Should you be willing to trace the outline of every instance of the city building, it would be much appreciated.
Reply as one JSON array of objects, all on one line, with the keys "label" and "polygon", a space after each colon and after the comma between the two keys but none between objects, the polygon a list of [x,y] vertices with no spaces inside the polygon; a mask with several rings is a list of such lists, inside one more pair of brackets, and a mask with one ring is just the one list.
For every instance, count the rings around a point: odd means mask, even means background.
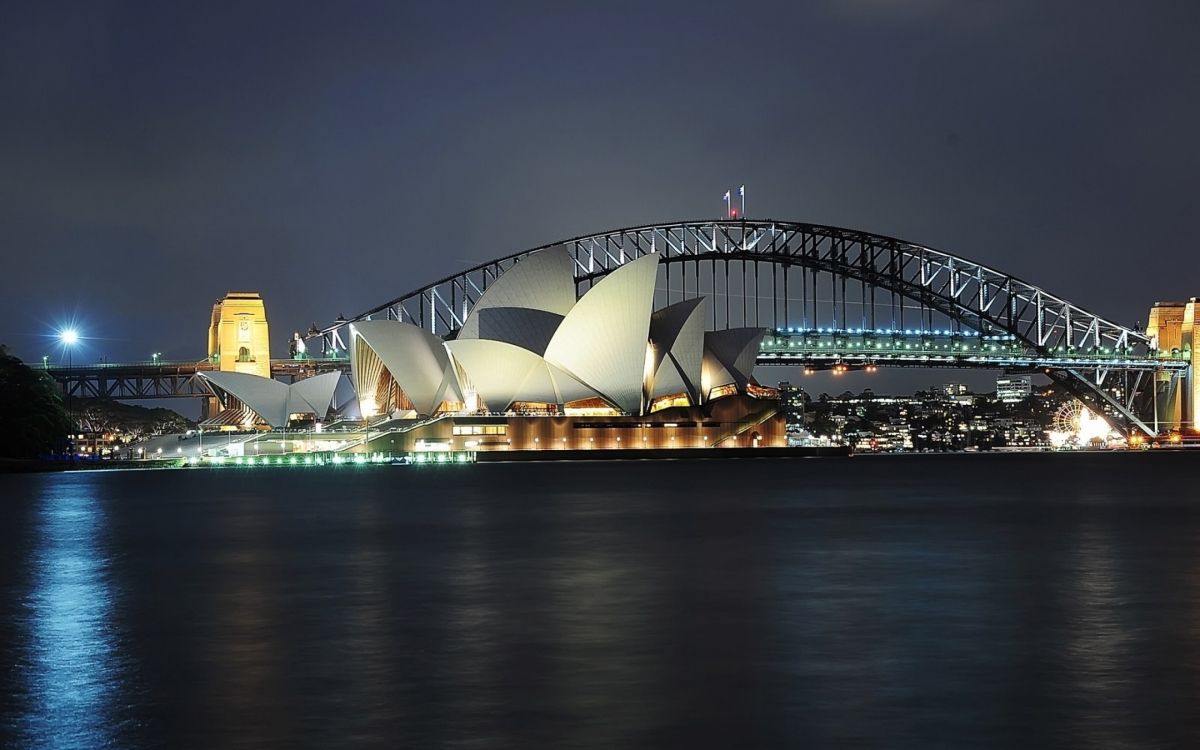
[{"label": "city building", "polygon": [[[362,450],[514,450],[786,446],[786,423],[775,389],[760,386],[752,375],[764,328],[705,331],[706,298],[695,298],[654,309],[659,255],[650,253],[609,273],[577,298],[572,259],[562,247],[525,256],[491,283],[465,318],[457,334],[445,340],[412,323],[395,320],[358,321],[349,326],[349,355],[358,413],[374,433],[363,441]],[[202,373],[221,411],[205,425],[284,428],[301,420],[323,420],[335,406],[336,380],[322,375],[288,385],[239,371]]]},{"label": "city building", "polygon": [[810,403],[806,420],[815,438],[854,447],[858,451],[867,452],[1048,449],[1052,447],[1049,432],[1063,406],[1074,403],[1074,397],[1054,388],[1045,388],[1017,402],[1002,402],[996,396],[976,395],[964,401],[962,396],[946,398],[939,390],[920,392],[912,396],[878,396],[866,391],[860,394],[847,393],[833,398],[824,395]]},{"label": "city building", "polygon": [[799,433],[804,431],[805,408],[808,398],[803,389],[786,381],[778,383],[780,405],[783,411],[787,433]]},{"label": "city building", "polygon": [[1006,376],[996,379],[996,399],[1003,403],[1014,403],[1022,401],[1032,395],[1032,381],[1030,376]]},{"label": "city building", "polygon": [[68,436],[70,444],[70,451],[72,455],[88,458],[113,458],[118,456],[124,445],[120,434],[110,431],[91,431],[87,432],[73,433]]}]

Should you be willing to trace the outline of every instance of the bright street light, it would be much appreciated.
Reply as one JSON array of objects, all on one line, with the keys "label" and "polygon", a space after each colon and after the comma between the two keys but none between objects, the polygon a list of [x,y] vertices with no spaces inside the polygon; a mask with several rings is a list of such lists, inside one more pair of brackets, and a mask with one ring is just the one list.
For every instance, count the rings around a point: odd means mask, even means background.
[{"label": "bright street light", "polygon": [[[59,331],[58,337],[66,350],[68,358],[68,367],[73,369],[73,350],[74,346],[79,340],[79,335],[76,329],[72,327],[68,327]],[[73,396],[68,389],[67,400],[68,416],[74,428],[75,422],[73,408]]]}]

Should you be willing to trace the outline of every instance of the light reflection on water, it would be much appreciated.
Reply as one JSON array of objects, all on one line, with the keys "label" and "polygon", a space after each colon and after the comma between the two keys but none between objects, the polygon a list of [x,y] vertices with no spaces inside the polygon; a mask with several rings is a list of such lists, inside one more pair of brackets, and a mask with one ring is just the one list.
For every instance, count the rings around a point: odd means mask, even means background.
[{"label": "light reflection on water", "polygon": [[1114,743],[1128,747],[1146,747],[1150,738],[1137,736],[1130,721],[1112,715],[1112,707],[1122,705],[1130,699],[1126,692],[1139,681],[1136,676],[1137,664],[1130,658],[1140,634],[1136,625],[1128,615],[1130,597],[1137,594],[1114,559],[1120,556],[1112,530],[1089,523],[1064,542],[1072,551],[1070,567],[1075,577],[1065,602],[1071,623],[1070,637],[1065,645],[1064,654],[1073,679],[1064,687],[1078,705],[1075,716],[1075,736],[1092,744]]},{"label": "light reflection on water", "polygon": [[114,602],[105,537],[105,508],[91,492],[92,482],[82,475],[48,483],[37,510],[37,539],[32,561],[32,590],[24,601],[28,634],[28,661],[25,665],[28,707],[20,731],[28,745],[61,748],[104,748],[115,744],[117,725],[113,720],[115,698],[125,679],[113,620]]},{"label": "light reflection on water", "polygon": [[[327,747],[924,747],[1200,746],[1200,625],[1200,506],[1191,501],[1196,460],[1122,455],[1095,457],[950,457],[808,462],[750,462],[371,469],[358,472],[140,472],[0,479],[0,654],[16,668],[0,675],[0,747],[96,748]],[[1145,492],[1132,499],[1120,490],[1135,484]]]}]

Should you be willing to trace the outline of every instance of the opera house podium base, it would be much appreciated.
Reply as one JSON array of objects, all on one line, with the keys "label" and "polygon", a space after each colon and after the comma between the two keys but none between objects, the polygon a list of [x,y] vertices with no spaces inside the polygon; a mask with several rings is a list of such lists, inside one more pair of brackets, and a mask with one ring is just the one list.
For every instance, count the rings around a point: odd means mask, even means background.
[{"label": "opera house podium base", "polygon": [[849,456],[852,452],[848,446],[793,446],[789,447],[743,448],[686,448],[664,449],[552,450],[527,450],[480,452],[475,455],[475,463],[509,462],[616,460],[695,460],[718,459],[763,459]]},{"label": "opera house podium base", "polygon": [[672,407],[646,415],[599,416],[491,415],[451,414],[386,431],[364,442],[362,452],[472,451],[478,456],[490,453],[534,454],[563,453],[604,453],[612,451],[629,454],[641,451],[712,451],[731,452],[772,449],[787,449],[786,424],[777,400],[734,395],[697,407]]}]

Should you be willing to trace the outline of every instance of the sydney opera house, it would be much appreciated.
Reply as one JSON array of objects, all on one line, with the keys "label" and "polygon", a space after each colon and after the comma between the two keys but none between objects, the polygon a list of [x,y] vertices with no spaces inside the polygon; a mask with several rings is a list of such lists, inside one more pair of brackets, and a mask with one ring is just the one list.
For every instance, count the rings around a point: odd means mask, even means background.
[{"label": "sydney opera house", "polygon": [[352,397],[339,397],[338,372],[287,385],[242,372],[205,375],[231,421],[251,419],[278,429],[300,420],[323,420],[333,412],[354,416],[378,432],[363,444],[363,450],[506,450],[675,448],[784,446],[786,439],[776,391],[759,386],[751,376],[764,328],[705,331],[707,301],[700,296],[654,310],[660,256],[650,253],[611,272],[577,298],[573,261],[564,249],[550,249],[527,256],[497,278],[478,300],[457,332],[445,340],[414,324],[391,320],[363,321],[351,324],[349,348]]}]

